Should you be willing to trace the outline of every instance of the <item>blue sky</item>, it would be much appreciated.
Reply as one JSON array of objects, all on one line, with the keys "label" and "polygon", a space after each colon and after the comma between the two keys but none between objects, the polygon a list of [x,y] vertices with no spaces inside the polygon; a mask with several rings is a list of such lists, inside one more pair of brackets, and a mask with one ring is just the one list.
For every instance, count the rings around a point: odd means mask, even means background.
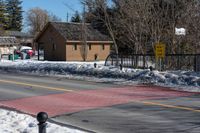
[{"label": "blue sky", "polygon": [[[80,0],[21,0],[23,1],[22,5],[23,9],[25,12],[29,10],[30,8],[39,7],[48,11],[54,14],[60,18],[63,20],[61,21],[66,21],[67,19],[67,12],[69,15],[69,21],[71,17],[74,13],[73,9],[74,10],[78,10],[80,13],[82,10],[82,5],[80,4]],[[65,4],[66,2],[67,6]]]}]

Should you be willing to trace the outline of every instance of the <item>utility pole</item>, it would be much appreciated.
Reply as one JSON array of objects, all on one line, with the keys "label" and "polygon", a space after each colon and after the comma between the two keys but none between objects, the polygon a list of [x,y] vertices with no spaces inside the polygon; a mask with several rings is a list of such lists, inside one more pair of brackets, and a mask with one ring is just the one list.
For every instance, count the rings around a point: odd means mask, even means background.
[{"label": "utility pole", "polygon": [[69,22],[69,13],[67,11],[67,22]]},{"label": "utility pole", "polygon": [[[72,6],[67,3],[63,3],[66,7],[74,13],[77,11],[75,9],[74,10]],[[67,19],[66,17],[68,23],[69,21],[69,12],[67,12]]]}]

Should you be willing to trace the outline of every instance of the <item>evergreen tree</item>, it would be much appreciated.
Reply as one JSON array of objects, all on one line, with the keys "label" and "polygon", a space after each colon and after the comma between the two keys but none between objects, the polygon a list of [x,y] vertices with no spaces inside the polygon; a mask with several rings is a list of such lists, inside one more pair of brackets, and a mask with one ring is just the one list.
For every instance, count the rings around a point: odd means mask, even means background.
[{"label": "evergreen tree", "polygon": [[4,30],[6,27],[6,22],[7,18],[6,20],[6,14],[5,16],[6,12],[5,7],[6,9],[4,0],[0,0],[0,30]]},{"label": "evergreen tree", "polygon": [[82,21],[80,15],[78,11],[76,11],[74,15],[73,17],[72,15],[71,22],[75,22],[80,23]]},{"label": "evergreen tree", "polygon": [[7,10],[8,20],[7,24],[8,24],[7,30],[14,30],[21,31],[22,29],[22,18],[23,20],[22,11],[23,13],[22,9],[22,5],[21,7],[22,1],[20,0],[7,0]]}]

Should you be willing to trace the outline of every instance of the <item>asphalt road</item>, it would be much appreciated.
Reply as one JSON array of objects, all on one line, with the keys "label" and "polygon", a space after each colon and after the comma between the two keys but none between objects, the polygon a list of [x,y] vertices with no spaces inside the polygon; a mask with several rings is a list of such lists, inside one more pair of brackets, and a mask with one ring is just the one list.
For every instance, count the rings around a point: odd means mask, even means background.
[{"label": "asphalt road", "polygon": [[[48,103],[48,96],[53,96],[49,100],[54,107],[65,107],[67,102],[68,101],[62,102],[62,97],[71,102],[66,107],[73,107],[73,101],[76,106],[84,105],[88,105],[94,97],[98,97],[99,101],[92,104],[94,107],[81,109],[78,111],[62,113],[57,115],[52,115],[51,120],[52,120],[65,125],[69,125],[94,132],[101,133],[173,133],[195,133],[200,132],[200,94],[189,93],[183,94],[179,92],[169,91],[164,92],[157,89],[153,90],[153,92],[145,90],[141,91],[137,87],[130,89],[123,88],[124,86],[102,83],[98,83],[83,81],[70,80],[63,78],[58,78],[34,76],[22,75],[16,74],[0,73],[0,106],[2,103],[6,106],[19,108],[23,112],[28,113],[29,110],[25,110],[16,104],[29,100],[34,102],[34,98],[46,98]],[[114,91],[115,89],[111,91],[106,91],[110,88],[121,88],[120,90]],[[86,102],[82,102],[84,99],[77,100],[83,95],[84,95]],[[56,96],[55,101],[55,103],[50,100]],[[168,97],[163,93],[174,95]],[[142,99],[133,100],[137,97],[142,97]],[[56,103],[56,99],[60,102],[60,106]],[[154,88],[153,86],[146,89]],[[125,94],[122,90],[127,91]],[[103,100],[107,98],[107,102]],[[108,101],[112,101],[108,105]],[[150,93],[147,98],[147,93]],[[98,93],[95,93],[97,89]],[[100,106],[94,106],[96,104]]]},{"label": "asphalt road", "polygon": [[90,82],[84,81],[69,80],[64,78],[55,78],[43,76],[34,76],[26,75],[14,74],[4,73],[0,72],[0,100],[10,100],[19,98],[23,98],[33,96],[45,95],[52,94],[57,94],[66,92],[71,90],[75,91],[82,90],[88,90],[105,88],[117,86],[115,85],[107,84]]},{"label": "asphalt road", "polygon": [[59,122],[66,123],[87,129],[89,129],[92,131],[100,133],[200,133],[200,112],[196,112],[174,108],[170,108],[154,105],[148,106],[144,104],[138,103],[131,103],[109,107],[93,110],[88,110],[86,111],[63,115],[59,117],[53,118]]}]

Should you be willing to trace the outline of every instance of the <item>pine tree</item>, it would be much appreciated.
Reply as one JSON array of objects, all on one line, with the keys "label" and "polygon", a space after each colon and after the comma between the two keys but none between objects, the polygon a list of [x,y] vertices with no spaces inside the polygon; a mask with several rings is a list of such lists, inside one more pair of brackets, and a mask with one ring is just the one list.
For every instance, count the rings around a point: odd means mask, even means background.
[{"label": "pine tree", "polygon": [[5,29],[7,25],[6,24],[6,14],[5,16],[6,12],[6,9],[4,0],[0,0],[0,30],[4,30]]},{"label": "pine tree", "polygon": [[8,19],[7,25],[8,24],[7,30],[14,30],[21,31],[22,29],[22,18],[23,20],[22,11],[23,13],[22,9],[22,5],[21,7],[22,1],[20,0],[7,0],[7,9],[6,7],[7,11]]},{"label": "pine tree", "polygon": [[80,15],[78,11],[76,11],[74,15],[73,17],[72,15],[71,22],[75,22],[80,23],[82,21]]}]

